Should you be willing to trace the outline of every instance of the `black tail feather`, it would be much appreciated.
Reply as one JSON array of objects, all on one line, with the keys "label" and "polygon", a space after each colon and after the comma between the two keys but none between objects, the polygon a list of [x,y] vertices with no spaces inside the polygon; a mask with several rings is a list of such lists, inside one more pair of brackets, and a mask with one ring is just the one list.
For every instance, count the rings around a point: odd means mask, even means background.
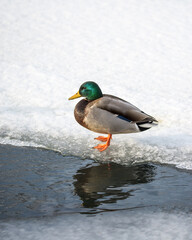
[{"label": "black tail feather", "polygon": [[145,131],[149,129],[154,126],[158,125],[158,123],[155,119],[153,120],[149,119],[151,120],[146,120],[139,122],[136,123],[140,131]]}]

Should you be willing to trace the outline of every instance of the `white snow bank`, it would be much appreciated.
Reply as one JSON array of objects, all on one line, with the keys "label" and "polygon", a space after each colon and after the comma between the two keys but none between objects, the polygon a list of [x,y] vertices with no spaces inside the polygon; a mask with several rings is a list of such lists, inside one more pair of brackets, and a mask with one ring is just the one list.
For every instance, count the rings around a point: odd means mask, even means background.
[{"label": "white snow bank", "polygon": [[[192,115],[191,109],[192,103],[192,70],[191,66],[192,58],[192,5],[190,1],[157,1],[145,0],[140,2],[128,0],[95,2],[91,1],[68,1],[54,0],[42,1],[38,0],[32,1],[11,1],[1,0],[0,5],[0,31],[1,35],[0,56],[0,142],[24,145],[41,146],[58,150],[65,154],[71,154],[89,157],[99,160],[108,160],[117,161],[125,164],[136,161],[150,161],[173,164],[186,169],[192,169],[192,127],[191,123]],[[159,120],[159,126],[147,132],[137,134],[114,136],[110,149],[105,153],[100,153],[90,148],[98,143],[92,139],[98,135],[83,128],[74,121],[73,110],[77,101],[67,101],[68,97],[75,93],[83,81],[97,81],[104,93],[108,93],[124,98]]]}]

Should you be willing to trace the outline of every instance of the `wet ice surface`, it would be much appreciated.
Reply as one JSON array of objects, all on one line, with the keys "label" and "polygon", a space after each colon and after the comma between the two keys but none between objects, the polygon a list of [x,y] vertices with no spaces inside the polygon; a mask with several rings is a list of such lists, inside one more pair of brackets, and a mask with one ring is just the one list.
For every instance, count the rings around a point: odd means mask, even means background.
[{"label": "wet ice surface", "polygon": [[[3,239],[19,239],[23,237],[27,239],[41,239],[47,237],[47,239],[79,239],[82,237],[85,239],[96,239],[103,236],[103,239],[114,239],[122,232],[122,239],[127,239],[127,234],[135,239],[142,237],[145,239],[162,239],[156,238],[162,233],[162,237],[171,237],[175,236],[175,239],[180,239],[184,236],[190,239],[190,235],[192,200],[192,176],[191,172],[182,171],[171,167],[152,164],[150,163],[125,166],[114,163],[98,163],[90,159],[86,159],[70,156],[64,156],[56,152],[36,148],[24,147],[17,147],[6,145],[0,145],[0,168],[1,172],[0,179],[0,216],[1,220],[0,225]],[[151,236],[148,235],[150,231],[154,231]],[[169,223],[169,227],[165,226]]]}]

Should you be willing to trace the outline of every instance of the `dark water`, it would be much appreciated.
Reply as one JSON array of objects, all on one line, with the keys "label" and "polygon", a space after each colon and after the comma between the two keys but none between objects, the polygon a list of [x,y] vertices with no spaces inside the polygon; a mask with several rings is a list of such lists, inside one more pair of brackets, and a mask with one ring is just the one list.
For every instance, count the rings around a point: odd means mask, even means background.
[{"label": "dark water", "polygon": [[127,210],[136,208],[155,209],[162,209],[166,211],[180,211],[191,212],[192,208],[192,174],[189,172],[178,170],[172,167],[156,165],[148,163],[129,166],[124,166],[113,163],[108,164],[104,163],[98,163],[89,159],[83,159],[71,156],[63,156],[56,152],[40,149],[25,147],[17,147],[6,145],[0,145],[0,219],[7,219],[39,217],[59,215],[70,213],[95,214],[99,212]]}]

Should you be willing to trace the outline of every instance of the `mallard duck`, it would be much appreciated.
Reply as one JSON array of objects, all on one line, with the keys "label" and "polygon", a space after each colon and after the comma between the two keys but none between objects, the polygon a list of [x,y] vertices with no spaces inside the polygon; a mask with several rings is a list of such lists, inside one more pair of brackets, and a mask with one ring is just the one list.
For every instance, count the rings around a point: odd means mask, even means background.
[{"label": "mallard duck", "polygon": [[144,131],[149,129],[158,123],[155,118],[145,113],[135,106],[128,102],[122,99],[112,95],[103,94],[99,86],[95,82],[89,81],[84,83],[80,86],[79,91],[74,95],[69,98],[69,100],[75,99],[81,97],[86,97],[78,102],[75,108],[74,113],[75,118],[78,123],[84,127],[90,130],[95,132],[109,135],[106,137],[100,136],[94,139],[107,143],[104,144],[99,144],[93,148],[100,150],[100,152],[106,150],[109,146],[112,138],[112,134],[117,134],[132,133]]}]

